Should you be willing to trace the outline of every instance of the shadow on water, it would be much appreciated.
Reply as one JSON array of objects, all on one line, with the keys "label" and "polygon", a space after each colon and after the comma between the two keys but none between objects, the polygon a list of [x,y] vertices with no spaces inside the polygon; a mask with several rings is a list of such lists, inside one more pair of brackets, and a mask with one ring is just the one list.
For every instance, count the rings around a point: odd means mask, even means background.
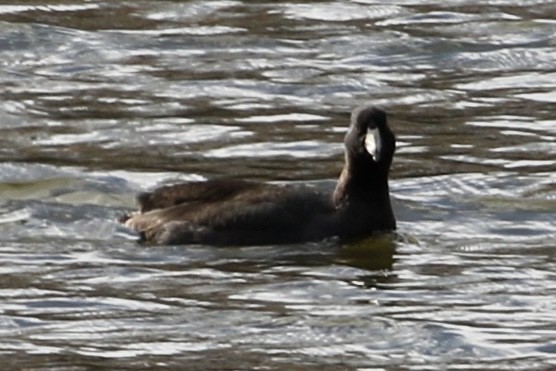
[{"label": "shadow on water", "polygon": [[336,261],[342,264],[371,271],[382,270],[392,270],[394,264],[395,242],[392,234],[382,234],[374,236],[342,245],[337,255]]},{"label": "shadow on water", "polygon": [[[335,265],[351,267],[370,272],[383,271],[390,271],[394,270],[396,240],[394,234],[381,234],[348,243],[341,243],[335,238],[322,241],[296,245],[281,245],[234,247],[215,247],[200,245],[190,245],[176,246],[171,249],[181,250],[185,254],[191,254],[192,250],[205,255],[201,263],[224,270],[247,271],[258,271],[275,267],[295,267],[300,270],[304,267],[309,270],[313,267],[324,267]],[[138,249],[161,249],[161,247],[150,247],[138,244]]]}]

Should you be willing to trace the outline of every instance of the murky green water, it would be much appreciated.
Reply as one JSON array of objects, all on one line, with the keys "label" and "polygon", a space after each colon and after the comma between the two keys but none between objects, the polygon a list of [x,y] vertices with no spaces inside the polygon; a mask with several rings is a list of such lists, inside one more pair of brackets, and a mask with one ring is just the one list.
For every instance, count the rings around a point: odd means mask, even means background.
[{"label": "murky green water", "polygon": [[[488,1],[357,1],[348,2],[193,1],[19,1],[0,6],[0,357],[3,367],[18,369],[160,368],[207,369],[552,369],[556,365],[556,1]],[[327,188],[337,176],[343,162],[341,142],[352,107],[371,101],[389,111],[399,144],[392,175],[392,194],[400,231],[393,239],[370,240],[342,248],[331,242],[304,245],[233,248],[202,246],[140,247],[133,235],[115,223],[121,213],[133,207],[135,192],[168,182],[224,176],[267,181],[311,181]]]}]

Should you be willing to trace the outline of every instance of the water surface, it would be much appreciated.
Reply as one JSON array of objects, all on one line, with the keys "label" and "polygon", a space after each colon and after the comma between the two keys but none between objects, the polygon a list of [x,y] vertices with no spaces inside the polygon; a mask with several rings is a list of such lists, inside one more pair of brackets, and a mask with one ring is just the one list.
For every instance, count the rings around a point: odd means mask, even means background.
[{"label": "water surface", "polygon": [[[154,1],[126,2],[80,1],[17,1],[0,7],[0,358],[7,367],[33,369],[143,368],[232,369],[548,369],[556,367],[556,165],[556,44],[556,3],[552,1],[359,1],[344,2]],[[345,247],[333,241],[291,246],[216,248],[209,246],[173,246],[149,248],[136,244],[134,235],[116,223],[118,216],[134,207],[135,193],[166,183],[223,176],[264,181],[309,182],[330,188],[342,165],[342,140],[352,108],[369,101],[387,110],[399,143],[393,166],[391,188],[399,229],[394,236],[373,238]]]}]

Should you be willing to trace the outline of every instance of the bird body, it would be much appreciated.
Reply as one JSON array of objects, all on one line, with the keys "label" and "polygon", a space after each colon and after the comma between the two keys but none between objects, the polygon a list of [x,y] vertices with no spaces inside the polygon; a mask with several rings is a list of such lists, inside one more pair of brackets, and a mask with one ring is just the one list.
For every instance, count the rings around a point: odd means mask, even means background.
[{"label": "bird body", "polygon": [[[385,112],[373,107],[362,107],[353,112],[350,127],[344,141],[345,147],[345,163],[333,194],[326,194],[313,187],[296,185],[280,185],[236,180],[216,179],[203,182],[193,182],[161,187],[149,193],[143,193],[138,196],[139,211],[126,216],[121,220],[125,225],[138,232],[144,242],[160,245],[171,244],[249,245],[268,244],[282,244],[321,240],[328,237],[337,236],[344,239],[364,237],[374,232],[396,229],[396,221],[391,207],[388,183],[388,176],[395,148],[395,137],[387,125]],[[376,149],[371,154],[366,145],[367,137],[374,133]]]}]

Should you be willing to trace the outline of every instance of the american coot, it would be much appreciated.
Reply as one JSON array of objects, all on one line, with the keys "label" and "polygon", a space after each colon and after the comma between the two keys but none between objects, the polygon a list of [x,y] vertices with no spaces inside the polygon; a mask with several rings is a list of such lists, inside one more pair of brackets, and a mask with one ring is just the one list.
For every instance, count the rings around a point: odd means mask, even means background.
[{"label": "american coot", "polygon": [[[139,233],[142,241],[152,244],[193,244],[232,245],[282,244],[321,240],[328,237],[337,236],[343,239],[365,237],[376,231],[387,231],[396,229],[396,222],[391,206],[388,183],[388,176],[395,149],[395,136],[387,125],[386,113],[378,108],[366,106],[355,109],[352,114],[350,127],[344,140],[345,148],[345,164],[333,194],[325,194],[313,188],[293,185],[279,185],[222,179],[165,186],[138,196],[139,211],[123,217],[121,221],[127,226]],[[371,150],[367,147],[370,133],[374,138],[375,149]]]}]

